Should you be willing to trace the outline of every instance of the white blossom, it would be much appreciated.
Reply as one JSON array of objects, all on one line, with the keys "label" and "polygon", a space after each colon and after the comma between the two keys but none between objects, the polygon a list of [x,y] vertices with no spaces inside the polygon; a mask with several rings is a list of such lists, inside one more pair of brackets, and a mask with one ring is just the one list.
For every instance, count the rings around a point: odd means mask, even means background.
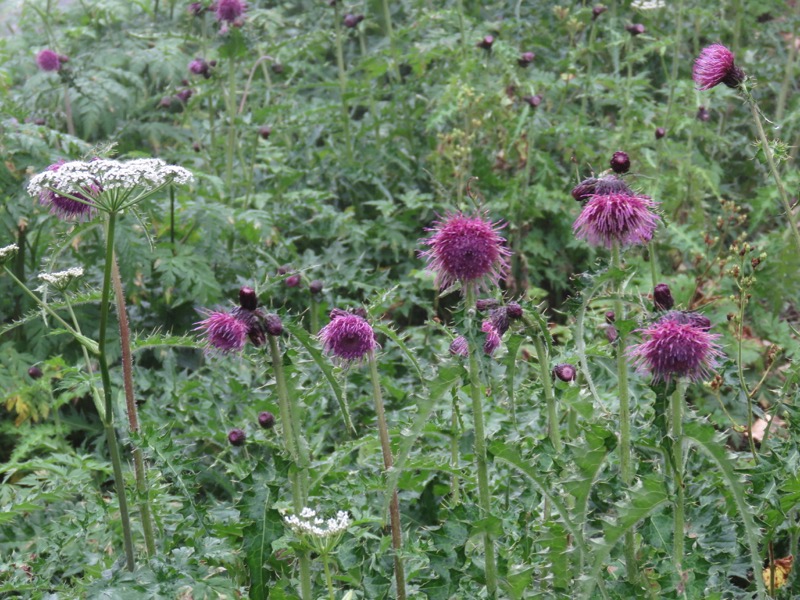
[{"label": "white blossom", "polygon": [[143,191],[152,190],[168,183],[185,184],[193,180],[193,174],[185,168],[168,164],[160,159],[147,158],[125,161],[98,159],[86,162],[80,161],[65,162],[54,168],[52,167],[34,176],[26,188],[30,196],[36,196],[49,189],[54,189],[67,194],[79,194],[98,186],[102,190],[141,188]]},{"label": "white blossom", "polygon": [[631,4],[631,8],[639,10],[652,10],[657,9],[664,8],[666,4],[664,0],[634,0]]},{"label": "white blossom", "polygon": [[74,267],[63,271],[48,273],[40,273],[38,276],[39,279],[51,285],[57,289],[65,289],[69,284],[72,281],[83,276],[84,270],[80,267]]},{"label": "white blossom", "polygon": [[19,249],[16,244],[10,244],[10,245],[0,248],[0,264],[11,258],[16,254]]},{"label": "white blossom", "polygon": [[326,520],[318,516],[315,510],[306,507],[301,512],[299,516],[295,515],[285,516],[284,520],[289,527],[297,533],[320,538],[331,538],[339,535],[345,532],[351,524],[349,514],[345,511],[338,511],[335,518],[330,518]]}]

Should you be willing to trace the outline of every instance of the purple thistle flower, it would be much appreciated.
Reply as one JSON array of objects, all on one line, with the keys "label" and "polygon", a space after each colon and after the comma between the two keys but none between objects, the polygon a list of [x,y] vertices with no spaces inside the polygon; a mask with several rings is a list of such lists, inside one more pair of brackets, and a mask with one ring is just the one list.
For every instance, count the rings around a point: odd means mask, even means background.
[{"label": "purple thistle flower", "polygon": [[202,58],[196,58],[189,63],[188,68],[191,73],[197,75],[202,75],[207,79],[211,77],[210,70],[211,65]]},{"label": "purple thistle flower", "polygon": [[61,63],[67,61],[62,61],[62,57],[52,50],[50,49],[42,49],[37,55],[36,60],[37,64],[41,70],[49,72],[57,72],[61,70]]},{"label": "purple thistle flower", "polygon": [[490,282],[496,284],[509,268],[507,257],[512,253],[504,245],[505,240],[497,233],[501,226],[496,222],[491,222],[484,212],[469,216],[460,212],[447,215],[445,219],[435,222],[433,227],[426,229],[434,234],[422,242],[431,249],[420,252],[420,257],[428,258],[428,269],[436,271],[436,282],[440,289],[446,288],[456,282],[460,282],[463,290],[470,286],[474,289]]},{"label": "purple thistle flower", "polygon": [[217,21],[232,23],[242,16],[246,8],[246,3],[239,0],[219,0],[217,3],[216,13],[215,14]]},{"label": "purple thistle flower", "polygon": [[674,377],[686,377],[694,381],[704,378],[708,375],[708,371],[716,367],[716,358],[723,355],[716,341],[721,335],[708,333],[708,330],[694,323],[691,314],[673,312],[666,315],[646,328],[638,331],[642,334],[643,342],[629,348],[627,354],[633,359],[638,371],[652,374],[654,381],[669,381]]},{"label": "purple thistle flower", "polygon": [[206,319],[198,323],[194,331],[201,331],[206,338],[207,350],[216,350],[222,353],[237,352],[242,350],[247,339],[250,327],[246,321],[233,314],[220,311],[211,311]]},{"label": "purple thistle flower", "polygon": [[451,343],[449,349],[450,354],[457,356],[466,357],[469,355],[468,342],[464,336],[457,336]]},{"label": "purple thistle flower", "polygon": [[322,342],[324,351],[343,363],[361,361],[373,352],[378,346],[373,329],[365,319],[357,315],[339,310],[334,310],[331,314],[332,321],[318,333],[318,339]]},{"label": "purple thistle flower", "polygon": [[[93,196],[100,195],[101,189],[97,184],[92,184],[87,192],[92,192],[88,195],[76,192],[70,193],[70,197],[61,195],[49,189],[42,189],[39,195],[40,204],[50,206],[50,212],[65,220],[72,219],[80,221],[90,219],[96,211],[93,205]],[[58,171],[65,161],[61,160],[47,167],[47,171]]]},{"label": "purple thistle flower", "polygon": [[491,356],[501,343],[501,333],[494,326],[491,321],[487,320],[482,323],[481,329],[486,335],[483,347],[484,353]]},{"label": "purple thistle flower", "polygon": [[722,83],[731,88],[737,88],[745,80],[745,74],[734,62],[734,54],[726,47],[718,42],[703,49],[693,65],[693,78],[698,90],[708,90]]},{"label": "purple thistle flower", "polygon": [[573,230],[578,238],[585,239],[592,245],[611,248],[614,243],[623,245],[645,244],[650,241],[660,217],[651,211],[657,206],[648,196],[640,196],[621,193],[597,194],[592,196],[573,225]]}]

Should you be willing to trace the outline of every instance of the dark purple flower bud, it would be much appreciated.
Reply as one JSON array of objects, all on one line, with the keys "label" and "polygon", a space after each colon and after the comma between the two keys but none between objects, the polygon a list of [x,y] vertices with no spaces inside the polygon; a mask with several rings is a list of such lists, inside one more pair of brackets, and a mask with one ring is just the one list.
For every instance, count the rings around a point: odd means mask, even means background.
[{"label": "dark purple flower bud", "polygon": [[497,330],[491,321],[487,320],[482,323],[481,329],[486,335],[485,341],[483,347],[484,353],[491,356],[501,343],[501,337],[502,333]]},{"label": "dark purple flower bud", "polygon": [[202,75],[207,79],[211,76],[210,71],[210,67],[214,65],[207,63],[203,58],[196,58],[190,62],[188,68],[191,73],[197,75]]},{"label": "dark purple flower bud", "polygon": [[279,267],[278,266],[277,273],[279,275],[284,275],[288,273],[291,269],[291,265],[283,265]]},{"label": "dark purple flower bud", "polygon": [[276,62],[271,65],[271,67],[272,71],[277,74],[282,74],[284,71],[284,66],[280,63]]},{"label": "dark purple flower bud", "polygon": [[518,60],[518,65],[523,68],[529,66],[533,61],[535,57],[535,53],[531,52],[522,52]]},{"label": "dark purple flower bud", "polygon": [[43,118],[37,118],[33,120],[33,122],[35,125],[42,126],[46,124],[46,120]]},{"label": "dark purple flower bud", "polygon": [[281,320],[277,315],[273,314],[267,314],[264,319],[264,326],[266,333],[274,337],[278,337],[282,334],[283,328]]},{"label": "dark purple flower bud", "polygon": [[275,417],[271,412],[265,411],[258,414],[258,422],[260,426],[264,429],[273,429],[275,422]]},{"label": "dark purple flower bud", "polygon": [[615,322],[615,312],[613,311],[608,311],[604,314],[606,323],[610,324]]},{"label": "dark purple flower bud", "polygon": [[228,435],[228,439],[229,443],[233,446],[241,446],[245,443],[246,435],[244,431],[237,428],[235,428],[230,431]]},{"label": "dark purple flower bud", "polygon": [[186,104],[193,94],[193,90],[188,88],[182,90],[177,93],[175,97],[183,103]]},{"label": "dark purple flower bud", "polygon": [[344,26],[350,28],[354,28],[364,19],[364,15],[356,15],[349,13],[344,16],[343,21]]},{"label": "dark purple flower bud", "polygon": [[187,12],[192,16],[196,17],[201,15],[205,12],[205,8],[201,2],[191,2],[187,8]]},{"label": "dark purple flower bud", "polygon": [[215,16],[218,22],[234,23],[240,19],[246,8],[246,3],[239,0],[217,0]]},{"label": "dark purple flower bud", "polygon": [[209,62],[209,66],[212,67],[216,67],[217,65],[217,61],[215,60],[213,60]]},{"label": "dark purple flower bud", "polygon": [[497,300],[489,298],[490,299],[478,299],[476,302],[476,309],[479,311],[485,311],[496,307],[500,304]]},{"label": "dark purple flower bud", "polygon": [[301,278],[299,274],[291,275],[285,279],[285,285],[291,288],[298,287],[301,283]]},{"label": "dark purple flower bud", "polygon": [[201,147],[200,143],[195,141],[192,145],[193,150],[198,153],[201,151]]},{"label": "dark purple flower bud", "polygon": [[52,50],[48,49],[44,49],[38,53],[36,58],[37,64],[41,70],[51,72],[57,72],[61,70],[61,63],[67,61],[63,61],[61,56]]},{"label": "dark purple flower bud", "polygon": [[516,302],[509,302],[506,307],[507,316],[511,319],[518,319],[522,318],[523,314],[523,310],[520,304]]},{"label": "dark purple flower bud", "polygon": [[166,96],[161,99],[159,103],[159,107],[162,108],[168,109],[171,107],[174,100],[174,97],[170,96]]},{"label": "dark purple flower bud", "polygon": [[655,131],[655,138],[658,139],[664,138],[666,134],[666,130],[662,127],[657,127]]},{"label": "dark purple flower bud", "polygon": [[618,151],[614,153],[610,162],[610,166],[614,172],[620,174],[627,173],[630,168],[630,159],[626,152]]},{"label": "dark purple flower bud", "polygon": [[623,180],[615,176],[611,175],[601,178],[597,182],[594,194],[601,195],[623,194],[622,195],[634,196],[633,192]]},{"label": "dark purple flower bud", "polygon": [[583,202],[587,201],[590,197],[596,193],[596,188],[598,181],[596,178],[587,178],[579,183],[579,184],[572,189],[571,194],[576,201]]},{"label": "dark purple flower bud", "polygon": [[669,286],[663,283],[660,283],[655,286],[653,294],[654,303],[656,310],[663,311],[671,310],[674,305],[674,301]]},{"label": "dark purple flower bud", "polygon": [[249,311],[255,311],[258,303],[258,299],[255,291],[252,287],[244,286],[239,291],[239,302],[241,307]]},{"label": "dark purple flower bud", "polygon": [[606,7],[602,5],[597,5],[593,7],[592,12],[592,19],[595,20],[603,13],[607,11],[607,7]]},{"label": "dark purple flower bud", "polygon": [[509,329],[509,320],[506,307],[498,307],[490,311],[489,318],[489,322],[496,332],[501,336]]},{"label": "dark purple flower bud", "polygon": [[491,35],[486,35],[481,41],[476,44],[476,46],[485,50],[491,50],[492,46],[494,42],[494,37]]},{"label": "dark purple flower bud", "polygon": [[711,117],[710,113],[705,106],[700,106],[697,113],[696,117],[698,121],[704,122],[708,122]]},{"label": "dark purple flower bud", "polygon": [[323,291],[323,282],[320,280],[312,280],[309,285],[309,289],[310,293],[314,295],[319,294]]},{"label": "dark purple flower bud", "polygon": [[31,378],[35,380],[40,379],[43,375],[43,373],[41,369],[37,366],[31,366],[28,370],[28,374]]},{"label": "dark purple flower bud", "polygon": [[615,327],[610,324],[606,329],[606,335],[607,339],[610,343],[614,343],[618,337],[618,333]]},{"label": "dark purple flower bud", "polygon": [[259,134],[262,139],[267,140],[268,140],[271,134],[271,128],[268,126],[263,126],[259,128]]},{"label": "dark purple flower bud", "polygon": [[534,95],[522,97],[522,100],[527,103],[528,103],[531,108],[535,108],[539,106],[543,100],[543,97],[539,94]]},{"label": "dark purple flower bud", "polygon": [[566,364],[560,364],[555,366],[553,371],[555,376],[562,381],[569,383],[575,381],[577,373],[576,369],[573,365],[564,363]]},{"label": "dark purple flower bud", "polygon": [[645,31],[645,27],[641,24],[633,24],[625,27],[626,29],[631,35],[636,36],[643,34]]}]

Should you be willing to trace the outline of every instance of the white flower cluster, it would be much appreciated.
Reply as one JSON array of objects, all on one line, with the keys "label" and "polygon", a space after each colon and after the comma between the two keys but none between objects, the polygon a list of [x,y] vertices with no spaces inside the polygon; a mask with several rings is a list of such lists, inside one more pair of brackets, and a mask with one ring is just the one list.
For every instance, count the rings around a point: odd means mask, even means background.
[{"label": "white flower cluster", "polygon": [[347,512],[343,511],[338,511],[335,518],[325,519],[318,517],[316,511],[306,507],[301,512],[299,516],[295,515],[285,516],[283,520],[297,533],[313,536],[320,538],[328,538],[344,533],[352,523]]},{"label": "white flower cluster", "polygon": [[64,271],[49,273],[40,273],[37,278],[49,284],[58,289],[63,289],[72,281],[83,276],[84,272],[81,267],[74,267]]},{"label": "white flower cluster", "polygon": [[631,3],[631,7],[638,10],[653,10],[657,9],[664,8],[666,5],[664,0],[635,0]]},{"label": "white flower cluster", "polygon": [[13,244],[0,248],[0,263],[2,263],[14,256],[17,252],[19,248],[16,244]]},{"label": "white flower cluster", "polygon": [[48,189],[53,189],[70,194],[83,193],[97,186],[102,190],[139,188],[150,190],[171,182],[179,185],[191,182],[194,178],[191,172],[179,166],[171,165],[160,159],[149,158],[126,161],[99,159],[86,162],[78,161],[65,162],[56,167],[52,167],[32,178],[27,188],[29,195],[36,196]]}]

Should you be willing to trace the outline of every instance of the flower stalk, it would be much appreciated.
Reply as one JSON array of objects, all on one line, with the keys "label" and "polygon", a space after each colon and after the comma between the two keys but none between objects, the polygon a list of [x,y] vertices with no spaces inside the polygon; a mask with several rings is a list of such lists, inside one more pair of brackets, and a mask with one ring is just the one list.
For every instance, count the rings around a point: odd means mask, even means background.
[{"label": "flower stalk", "polygon": [[684,400],[687,384],[686,378],[682,378],[677,381],[676,388],[671,396],[671,433],[673,448],[673,457],[675,481],[674,524],[673,556],[678,572],[678,579],[682,578],[681,574],[684,552],[684,532],[685,524],[684,507],[685,501],[683,439],[683,420]]},{"label": "flower stalk", "polygon": [[[374,352],[369,352],[368,359],[380,440],[385,470],[387,474],[393,467],[393,459],[387,425],[377,365]],[[391,490],[392,496],[389,508],[392,539],[392,545],[394,549],[394,565],[398,600],[405,600],[406,595],[404,565],[400,553],[402,546],[402,532],[400,518],[399,501],[397,489]]]}]

